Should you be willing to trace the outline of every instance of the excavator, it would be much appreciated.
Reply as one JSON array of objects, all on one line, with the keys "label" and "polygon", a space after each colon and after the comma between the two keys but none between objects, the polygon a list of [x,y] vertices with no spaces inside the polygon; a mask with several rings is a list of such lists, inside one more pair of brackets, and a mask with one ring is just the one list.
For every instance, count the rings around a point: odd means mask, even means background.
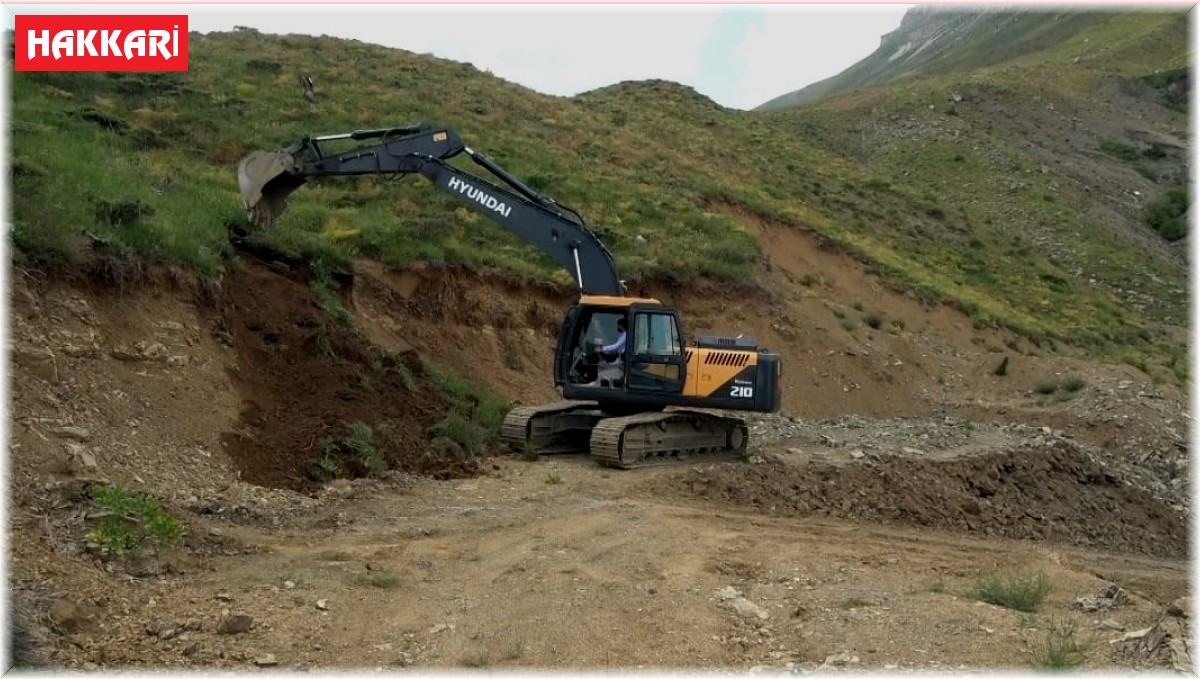
[{"label": "excavator", "polygon": [[[554,403],[515,407],[505,416],[501,436],[512,448],[537,455],[584,451],[602,465],[623,469],[675,463],[737,459],[746,456],[749,432],[744,419],[727,411],[777,412],[781,404],[781,365],[779,357],[748,337],[698,336],[687,343],[679,312],[656,299],[629,295],[612,255],[579,213],[532,189],[485,155],[468,146],[454,129],[430,123],[304,137],[287,147],[249,153],[238,164],[238,180],[251,228],[270,229],[286,208],[288,196],[309,181],[330,177],[419,174],[466,206],[492,220],[543,251],[573,276],[578,295],[564,315],[553,365],[554,382],[563,400]],[[506,186],[465,171],[447,161],[463,153]],[[358,146],[337,152],[329,150],[338,143],[357,142]],[[624,346],[602,344],[624,332]]]}]

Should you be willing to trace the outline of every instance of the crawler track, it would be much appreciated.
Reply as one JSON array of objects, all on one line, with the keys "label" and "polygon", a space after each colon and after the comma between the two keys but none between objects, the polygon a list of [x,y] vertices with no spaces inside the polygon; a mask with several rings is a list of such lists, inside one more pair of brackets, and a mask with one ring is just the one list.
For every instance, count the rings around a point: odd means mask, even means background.
[{"label": "crawler track", "polygon": [[628,469],[686,462],[722,461],[742,458],[746,453],[749,431],[743,420],[698,410],[680,409],[623,416],[605,415],[596,402],[562,401],[545,405],[517,407],[508,413],[502,427],[502,439],[516,451],[532,452],[538,455],[588,452],[598,463],[611,467]]},{"label": "crawler track", "polygon": [[596,402],[582,401],[561,401],[537,406],[524,406],[515,408],[508,413],[502,425],[502,439],[516,451],[530,451],[538,455],[559,453],[582,452],[588,451],[588,437],[595,424],[605,417]]},{"label": "crawler track", "polygon": [[722,416],[702,411],[681,409],[662,412],[607,418],[597,424],[592,431],[590,453],[600,463],[612,467],[628,469],[684,462],[718,461],[739,459],[745,455],[748,441],[748,426],[739,418]]}]

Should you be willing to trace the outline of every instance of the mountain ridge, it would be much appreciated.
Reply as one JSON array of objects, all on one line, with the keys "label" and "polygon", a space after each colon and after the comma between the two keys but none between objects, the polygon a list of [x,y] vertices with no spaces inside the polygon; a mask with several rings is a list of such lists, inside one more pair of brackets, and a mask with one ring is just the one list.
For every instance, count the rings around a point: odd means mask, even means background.
[{"label": "mountain ridge", "polygon": [[964,9],[919,4],[907,12],[897,28],[881,37],[880,45],[873,53],[839,73],[795,91],[778,96],[756,107],[754,111],[765,111],[799,105],[856,89],[887,84],[907,78],[937,76],[956,70],[961,72],[995,66],[1061,45],[1082,33],[1128,13],[1066,8],[1045,8],[1021,6],[988,6]]}]

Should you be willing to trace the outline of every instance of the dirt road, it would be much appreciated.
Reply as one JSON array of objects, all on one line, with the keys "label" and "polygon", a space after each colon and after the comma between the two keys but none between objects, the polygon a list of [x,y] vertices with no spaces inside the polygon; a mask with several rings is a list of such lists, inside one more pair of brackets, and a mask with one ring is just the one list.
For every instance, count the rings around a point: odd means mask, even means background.
[{"label": "dirt road", "polygon": [[[253,492],[237,504],[222,496],[196,498],[186,519],[192,533],[236,548],[237,555],[199,546],[173,558],[163,575],[122,587],[93,570],[71,601],[105,600],[93,623],[83,624],[59,652],[75,664],[243,667],[278,662],[282,667],[331,669],[528,667],[566,669],[694,667],[805,669],[844,665],[863,669],[1030,668],[1044,656],[1053,629],[1073,626],[1093,668],[1162,665],[1164,658],[1112,640],[1157,624],[1167,603],[1188,591],[1185,561],[815,518],[782,518],[654,493],[684,473],[724,474],[737,466],[609,472],[579,455],[532,463],[515,458],[497,459],[484,478],[447,482],[411,478],[338,484],[315,501]],[[978,602],[970,593],[985,576],[1041,573],[1053,586],[1036,615]],[[1089,613],[1074,608],[1076,598],[1096,596],[1115,581],[1129,594],[1121,607]],[[248,632],[222,635],[221,621],[235,615],[250,616]]]}]

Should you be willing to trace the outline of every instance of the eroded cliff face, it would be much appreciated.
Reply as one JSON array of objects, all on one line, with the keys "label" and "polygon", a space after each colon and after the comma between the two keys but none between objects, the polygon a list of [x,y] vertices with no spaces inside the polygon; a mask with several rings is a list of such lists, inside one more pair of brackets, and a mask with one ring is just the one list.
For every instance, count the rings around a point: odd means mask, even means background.
[{"label": "eroded cliff face", "polygon": [[998,15],[995,9],[986,9],[959,11],[939,11],[938,7],[918,6],[908,12],[897,29],[881,37],[880,49],[871,57],[876,60],[883,57],[874,70],[881,71],[888,67],[907,65],[911,67],[947,49],[973,30],[984,24],[1011,21],[1014,17],[1007,15]]}]

